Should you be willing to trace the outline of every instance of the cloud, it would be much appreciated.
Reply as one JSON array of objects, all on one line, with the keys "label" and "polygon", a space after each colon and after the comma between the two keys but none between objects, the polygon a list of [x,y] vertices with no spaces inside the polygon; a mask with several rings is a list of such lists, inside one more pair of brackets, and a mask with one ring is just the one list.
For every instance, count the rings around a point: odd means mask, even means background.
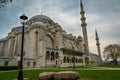
[{"label": "cloud", "polygon": [[[33,16],[41,14],[42,11],[43,15],[46,15],[56,22],[61,25],[61,27],[69,33],[72,33],[77,36],[80,35],[82,36],[82,31],[80,19],[79,8],[79,0],[39,0],[30,0],[32,1],[26,0],[14,0],[12,3],[8,4],[3,8],[0,9],[0,17],[1,21],[0,22],[1,26],[0,33],[0,38],[5,37],[10,30],[14,27],[15,27],[22,24],[20,24],[19,16],[23,14],[24,13],[30,18]],[[92,52],[97,53],[96,47],[95,34],[95,27],[98,31],[101,45],[101,52],[103,51],[105,46],[110,43],[120,43],[120,37],[119,39],[120,31],[120,25],[119,20],[120,22],[120,15],[119,17],[120,11],[120,4],[119,6],[120,0],[99,0],[83,0],[83,3],[85,12],[87,27],[90,50]]]}]

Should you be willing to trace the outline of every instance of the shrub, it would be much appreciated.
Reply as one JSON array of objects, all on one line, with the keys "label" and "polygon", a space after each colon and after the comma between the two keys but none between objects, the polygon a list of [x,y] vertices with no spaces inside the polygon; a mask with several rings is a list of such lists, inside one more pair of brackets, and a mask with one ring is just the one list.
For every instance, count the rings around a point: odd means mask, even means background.
[{"label": "shrub", "polygon": [[18,70],[19,68],[19,66],[0,66],[0,71],[4,71],[13,70]]}]

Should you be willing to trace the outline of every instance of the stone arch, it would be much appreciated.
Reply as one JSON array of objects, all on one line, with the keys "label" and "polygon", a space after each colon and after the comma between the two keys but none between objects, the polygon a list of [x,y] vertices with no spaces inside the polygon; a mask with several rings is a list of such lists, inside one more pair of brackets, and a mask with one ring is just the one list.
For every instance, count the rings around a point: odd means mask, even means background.
[{"label": "stone arch", "polygon": [[53,52],[51,52],[51,60],[55,60],[55,53]]},{"label": "stone arch", "polygon": [[59,55],[58,52],[56,52],[55,57],[57,59],[59,59]]},{"label": "stone arch", "polygon": [[50,60],[50,52],[48,50],[46,53],[46,60]]},{"label": "stone arch", "polygon": [[75,62],[75,58],[73,57],[71,59],[73,64]]},{"label": "stone arch", "polygon": [[66,63],[66,59],[68,59],[64,56],[63,62]]},{"label": "stone arch", "polygon": [[89,64],[89,57],[85,57],[85,63],[88,64]]},{"label": "stone arch", "polygon": [[68,56],[67,59],[68,64],[70,61]]},{"label": "stone arch", "polygon": [[69,58],[69,62],[71,63],[72,62],[72,58]]},{"label": "stone arch", "polygon": [[75,62],[78,63],[78,58],[75,58]]}]

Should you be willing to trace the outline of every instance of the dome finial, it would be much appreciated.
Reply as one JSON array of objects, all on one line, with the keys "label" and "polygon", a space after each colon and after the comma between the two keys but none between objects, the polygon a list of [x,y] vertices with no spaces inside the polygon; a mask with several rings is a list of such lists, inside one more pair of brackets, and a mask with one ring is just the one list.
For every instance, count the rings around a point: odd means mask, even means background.
[{"label": "dome finial", "polygon": [[41,15],[43,15],[43,12],[41,12]]}]

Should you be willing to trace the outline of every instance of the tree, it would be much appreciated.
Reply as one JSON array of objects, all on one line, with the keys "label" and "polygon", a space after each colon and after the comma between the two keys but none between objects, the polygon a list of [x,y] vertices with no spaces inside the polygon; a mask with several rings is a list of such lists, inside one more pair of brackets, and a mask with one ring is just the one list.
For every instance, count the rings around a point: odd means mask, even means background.
[{"label": "tree", "polygon": [[0,0],[0,8],[4,7],[8,2],[12,2],[14,0]]},{"label": "tree", "polygon": [[116,65],[118,64],[118,61],[117,60],[120,56],[120,44],[110,44],[106,46],[104,50],[104,54],[107,54],[107,58],[111,58]]}]

